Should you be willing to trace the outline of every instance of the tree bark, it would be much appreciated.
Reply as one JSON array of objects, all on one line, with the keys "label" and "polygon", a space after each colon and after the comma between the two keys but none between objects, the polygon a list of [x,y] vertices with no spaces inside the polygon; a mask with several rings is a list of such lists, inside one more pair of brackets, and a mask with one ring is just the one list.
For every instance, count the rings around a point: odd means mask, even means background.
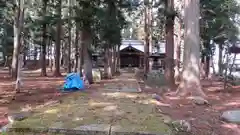
[{"label": "tree bark", "polygon": [[67,72],[70,73],[71,73],[72,66],[71,65],[71,45],[72,47],[71,43],[72,39],[71,36],[72,36],[71,32],[72,28],[71,30],[72,25],[71,18],[70,18],[72,15],[72,6],[71,8],[72,4],[72,0],[68,0],[68,2],[69,8],[68,6],[69,12],[68,27],[68,48],[67,51],[68,51],[67,55],[68,53],[67,58]]},{"label": "tree bark", "polygon": [[24,21],[24,0],[19,0],[18,9],[19,14],[18,23],[18,38],[17,43],[18,41],[18,47],[17,64],[17,76],[16,81],[15,90],[18,94],[20,91],[20,86],[22,85],[21,78],[21,69],[23,65],[23,53],[24,49],[23,45],[24,39],[23,35],[22,31],[23,33]]},{"label": "tree bark", "polygon": [[[18,62],[18,58],[20,46],[20,39],[19,24],[20,10],[18,6],[18,4],[15,8],[14,26],[14,43],[13,54],[12,58],[11,71],[11,75],[13,79],[16,79],[17,77],[17,72]],[[18,2],[18,0],[16,0],[16,5]]]},{"label": "tree bark", "polygon": [[18,73],[19,55],[21,47],[21,38],[24,38],[21,36],[22,30],[23,32],[24,15],[24,9],[23,5],[24,1],[22,0],[15,0],[16,7],[15,8],[14,25],[14,45],[12,61],[11,71],[11,75],[13,79],[17,79]]},{"label": "tree bark", "polygon": [[52,72],[53,71],[53,67],[54,61],[54,59],[53,61],[54,57],[52,57],[54,53],[53,49],[52,40],[49,36],[49,42],[50,52],[49,63],[50,71]]},{"label": "tree bark", "polygon": [[75,43],[74,41],[75,49],[75,61],[74,68],[74,72],[77,72],[78,70],[78,65],[79,59],[80,51],[79,47],[80,49],[79,45],[79,41],[78,43],[79,37],[79,31],[76,27],[75,34]]},{"label": "tree bark", "polygon": [[185,44],[184,49],[184,58],[183,71],[181,81],[182,81],[176,93],[180,95],[180,96],[184,96],[191,93],[193,95],[197,94],[196,95],[205,97],[205,95],[203,91],[202,90],[200,82],[200,60],[199,62],[200,56],[200,47],[199,22],[200,13],[199,4],[199,0],[184,0],[184,6],[185,10],[184,12],[185,14],[184,19],[185,23],[184,36],[185,36],[184,40]]},{"label": "tree bark", "polygon": [[116,61],[117,57],[116,50],[117,52],[116,48],[117,50],[117,46],[114,46],[113,49],[113,55],[111,56],[113,56],[112,60],[113,58],[112,69],[112,73],[115,74],[116,72],[116,65],[117,59]]},{"label": "tree bark", "polygon": [[108,64],[107,71],[108,79],[112,79],[112,48],[111,47],[107,47],[109,48],[107,52],[108,52],[108,63],[107,66]]},{"label": "tree bark", "polygon": [[[47,24],[48,23],[44,22],[42,32],[43,32],[42,35],[43,33],[42,38],[42,44],[41,48],[42,46],[41,53],[41,76],[47,76],[46,65],[46,53],[47,45],[46,47],[47,43]],[[43,3],[43,14],[46,15],[47,11],[47,0],[44,0]]]},{"label": "tree bark", "polygon": [[[78,51],[79,55],[77,56],[79,56],[78,61],[78,73],[81,75],[79,76],[83,76],[82,70],[83,68],[83,45],[85,45],[81,42],[79,43],[78,44]],[[82,42],[82,33],[78,35],[80,36],[79,40],[80,38]]]},{"label": "tree bark", "polygon": [[117,54],[116,58],[117,56],[116,60],[117,58],[116,65],[117,65],[116,68],[116,72],[119,72],[120,70],[120,45],[118,45],[117,48],[117,52],[116,56]]},{"label": "tree bark", "polygon": [[144,28],[145,34],[145,38],[144,53],[144,74],[146,75],[149,71],[149,39],[150,35],[149,30],[149,21],[148,23],[149,19],[148,18],[150,14],[148,13],[150,13],[149,10],[149,6],[147,5],[145,5],[145,21],[144,26],[145,24]]},{"label": "tree bark", "polygon": [[107,43],[104,47],[104,76],[107,80],[108,78],[108,53],[109,49]]},{"label": "tree bark", "polygon": [[18,93],[20,92],[20,88],[22,85],[23,84],[22,81],[21,69],[23,65],[23,54],[19,54],[18,61],[19,61],[17,69],[17,78],[15,86],[15,90],[17,94]]},{"label": "tree bark", "polygon": [[166,18],[166,26],[165,24],[166,30],[166,55],[165,64],[166,62],[165,71],[165,75],[166,81],[167,81],[170,88],[174,86],[175,85],[174,76],[174,17],[175,15],[173,14],[174,8],[173,3],[174,5],[173,0],[168,0],[166,5],[167,9],[168,13],[169,12]]},{"label": "tree bark", "polygon": [[107,79],[111,79],[112,77],[112,54],[111,49],[109,44],[106,44],[104,50],[105,54],[104,61],[104,75]]},{"label": "tree bark", "polygon": [[81,48],[82,46],[83,57],[84,69],[84,73],[90,85],[91,84],[93,83],[92,66],[92,59],[89,49],[91,45],[91,39],[89,31],[88,33],[88,28],[87,30],[83,30],[82,33],[82,44]]},{"label": "tree bark", "polygon": [[207,77],[209,77],[210,67],[210,56],[208,54],[206,57],[205,65],[204,63],[205,67],[204,66],[205,73],[205,77],[209,78]]},{"label": "tree bark", "polygon": [[59,77],[57,76],[61,76],[60,69],[60,62],[61,52],[60,54],[61,46],[61,35],[62,31],[61,33],[62,29],[61,31],[62,24],[61,13],[62,9],[61,5],[62,7],[62,0],[58,0],[57,7],[58,19],[59,19],[57,23],[57,32],[56,36],[55,51],[55,63],[54,76]]}]

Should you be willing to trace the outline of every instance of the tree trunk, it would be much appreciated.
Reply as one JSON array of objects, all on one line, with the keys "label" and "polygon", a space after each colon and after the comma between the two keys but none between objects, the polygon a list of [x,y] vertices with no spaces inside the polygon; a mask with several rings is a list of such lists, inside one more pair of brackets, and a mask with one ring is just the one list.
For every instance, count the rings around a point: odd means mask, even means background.
[{"label": "tree trunk", "polygon": [[50,40],[48,36],[47,37],[47,63],[46,61],[47,67],[50,67],[50,59],[51,55],[50,51],[51,49],[49,48],[51,48],[50,43],[49,39]]},{"label": "tree trunk", "polygon": [[116,72],[120,72],[120,45],[118,45],[117,48],[117,53],[116,56],[117,54],[116,58],[117,56],[116,60],[117,58],[116,65]]},{"label": "tree trunk", "polygon": [[[83,76],[82,70],[83,68],[83,46],[84,44],[82,42],[81,40],[81,43],[78,43],[78,58],[79,56],[78,60],[77,64],[78,62],[78,73],[81,75],[79,76]],[[78,38],[82,40],[82,34],[79,34],[80,38]]]},{"label": "tree trunk", "polygon": [[221,75],[223,75],[223,45],[221,44],[219,44],[219,54],[218,58],[219,56],[218,61],[218,66],[219,72],[217,72]]},{"label": "tree trunk", "polygon": [[181,61],[181,39],[179,39],[180,41],[179,40],[176,48],[176,56],[177,54],[176,58],[175,67],[175,71],[174,73],[175,75],[174,74],[175,82],[179,82],[180,80],[180,75]]},{"label": "tree trunk", "polygon": [[69,4],[68,11],[69,9],[69,13],[68,17],[69,15],[68,24],[68,49],[67,64],[67,72],[70,73],[72,68],[71,63],[71,45],[72,47],[71,43],[72,39],[71,36],[72,36],[71,32],[72,28],[71,29],[72,25],[71,23],[72,23],[71,19],[72,15],[72,0],[68,0],[68,6]]},{"label": "tree trunk", "polygon": [[66,57],[66,61],[65,65],[66,63],[67,72],[70,73],[71,73],[71,28],[68,29],[70,33],[69,32],[68,39],[68,43],[66,44],[67,46],[66,45],[67,49],[67,52],[66,55],[67,53]]},{"label": "tree trunk", "polygon": [[23,65],[23,54],[19,54],[18,61],[19,61],[17,69],[17,78],[15,86],[15,90],[17,94],[18,93],[20,92],[20,88],[22,85],[22,80],[21,69]]},{"label": "tree trunk", "polygon": [[214,76],[216,73],[214,61],[213,56],[213,52],[211,51],[210,59],[213,71]]},{"label": "tree trunk", "polygon": [[112,79],[112,48],[111,47],[107,47],[109,48],[107,52],[108,52],[108,61],[107,65],[108,65],[107,69],[107,73],[108,79]]},{"label": "tree trunk", "polygon": [[[174,74],[175,82],[176,83],[180,82],[180,76],[181,60],[181,56],[182,52],[181,48],[182,42],[183,39],[181,38],[183,37],[182,30],[183,30],[182,25],[182,19],[183,18],[179,17],[175,19],[175,25],[173,25],[177,27],[174,27],[174,31],[176,28],[177,33],[177,37],[176,44],[174,41],[174,51],[175,49],[174,56],[175,60],[176,58],[175,63],[175,70]],[[179,3],[178,1],[174,1],[175,3],[174,2],[174,7],[179,9],[179,11],[182,11],[182,7],[183,3]]]},{"label": "tree trunk", "polygon": [[62,31],[61,33],[62,29],[61,31],[62,23],[61,15],[62,7],[61,9],[62,4],[62,0],[58,0],[57,5],[57,12],[59,16],[58,16],[59,18],[57,19],[59,19],[57,23],[57,32],[56,36],[55,51],[55,63],[54,76],[61,76],[60,69],[60,60],[61,54],[60,56],[61,52],[60,54],[61,46],[61,35]]},{"label": "tree trunk", "polygon": [[47,76],[46,68],[46,35],[44,35],[45,37],[43,37],[41,53],[41,76]]},{"label": "tree trunk", "polygon": [[200,78],[203,78],[204,80],[205,76],[205,69],[204,71],[205,68],[205,64],[206,62],[205,58],[206,58],[205,54],[202,54],[201,58],[200,69]]},{"label": "tree trunk", "polygon": [[74,68],[74,72],[77,72],[78,70],[78,65],[79,59],[80,51],[79,47],[80,49],[79,45],[79,41],[78,43],[79,37],[79,31],[76,27],[75,34],[75,43],[74,41],[75,49],[75,61]]},{"label": "tree trunk", "polygon": [[17,77],[17,72],[18,62],[18,58],[20,46],[20,41],[19,43],[20,39],[19,24],[19,20],[20,12],[19,7],[16,7],[15,11],[14,24],[14,46],[12,60],[11,71],[11,75],[13,79],[16,79]]},{"label": "tree trunk", "polygon": [[14,25],[14,46],[12,59],[11,74],[11,75],[13,79],[17,79],[18,73],[19,55],[21,47],[21,33],[23,29],[24,17],[24,10],[23,5],[24,1],[22,0],[15,0],[15,4],[17,5],[15,8]]},{"label": "tree trunk", "polygon": [[208,54],[206,57],[205,65],[204,63],[205,76],[206,77],[208,78],[209,77],[210,67],[210,56]]},{"label": "tree trunk", "polygon": [[204,78],[207,77],[208,79],[209,75],[210,67],[210,63],[211,49],[210,40],[209,39],[205,39],[204,43],[203,43],[205,51],[206,49],[204,56],[203,54],[203,58],[204,68],[203,66],[204,72]]},{"label": "tree trunk", "polygon": [[165,75],[166,81],[167,81],[170,88],[174,86],[175,85],[174,76],[174,14],[172,13],[174,10],[173,3],[174,5],[173,0],[168,0],[166,6],[169,12],[169,15],[167,15],[166,20],[167,20],[166,23],[165,28],[166,26],[166,55],[165,64],[166,62],[165,69]]},{"label": "tree trunk", "polygon": [[60,59],[61,63],[60,61],[60,67],[63,67],[66,72],[67,70],[67,59],[68,53],[67,55],[68,51],[67,46],[68,46],[65,40],[62,40],[61,45],[61,49],[60,54],[61,52],[60,56],[61,54],[61,61]]},{"label": "tree trunk", "polygon": [[[44,22],[42,32],[43,32],[42,35],[43,33],[42,38],[42,44],[41,48],[42,46],[41,53],[41,65],[40,63],[41,67],[41,76],[47,76],[46,67],[46,53],[47,45],[46,47],[47,43],[47,24],[48,23]],[[42,1],[44,2],[43,5],[43,12],[45,16],[47,12],[47,0]]]},{"label": "tree trunk", "polygon": [[108,45],[105,45],[104,48],[104,76],[107,80],[108,78],[108,58],[109,60],[108,56],[108,52],[109,50]]},{"label": "tree trunk", "polygon": [[184,21],[185,25],[184,34],[185,38],[184,43],[185,41],[184,52],[184,56],[183,71],[181,81],[182,81],[179,87],[177,92],[180,96],[184,96],[190,93],[193,95],[205,96],[204,92],[202,90],[200,82],[200,61],[199,63],[200,55],[200,47],[199,22],[200,13],[199,6],[199,0],[184,0],[185,12],[184,10],[185,16]]},{"label": "tree trunk", "polygon": [[92,66],[92,59],[89,49],[91,45],[91,39],[90,34],[87,30],[83,30],[82,33],[82,43],[83,41],[81,48],[82,46],[83,57],[84,69],[84,73],[90,85],[91,84],[93,83]]},{"label": "tree trunk", "polygon": [[148,23],[149,19],[148,18],[150,14],[149,10],[149,6],[147,5],[145,5],[145,21],[144,26],[145,24],[144,28],[145,34],[145,38],[144,53],[144,74],[146,75],[149,71],[149,39],[150,35],[149,30],[149,21]]},{"label": "tree trunk", "polygon": [[116,52],[117,46],[114,46],[113,49],[113,55],[111,56],[113,56],[112,60],[113,58],[112,69],[112,73],[115,74],[116,72],[116,60],[117,62],[116,58],[117,60],[116,54],[117,56]]},{"label": "tree trunk", "polygon": [[22,85],[21,78],[21,69],[23,65],[23,54],[24,48],[23,46],[24,38],[22,34],[24,25],[24,0],[20,0],[19,2],[18,11],[19,15],[18,20],[18,24],[17,24],[19,32],[18,30],[18,41],[17,39],[18,44],[18,48],[17,63],[17,76],[16,81],[15,90],[17,93],[20,92],[20,86]]},{"label": "tree trunk", "polygon": [[[27,49],[24,49],[23,56],[23,67],[25,67],[27,63],[27,58],[26,60],[27,54]],[[24,44],[25,44],[25,43],[24,42]]]},{"label": "tree trunk", "polygon": [[54,56],[53,58],[54,52],[52,43],[52,39],[49,38],[50,54],[49,63],[50,70],[52,73],[53,69],[54,61]]}]

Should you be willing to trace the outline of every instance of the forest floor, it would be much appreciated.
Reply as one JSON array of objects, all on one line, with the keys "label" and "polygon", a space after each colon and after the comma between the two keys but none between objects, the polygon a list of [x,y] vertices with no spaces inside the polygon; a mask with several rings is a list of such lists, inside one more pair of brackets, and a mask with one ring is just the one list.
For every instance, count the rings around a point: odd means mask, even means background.
[{"label": "forest floor", "polygon": [[160,113],[156,108],[156,103],[151,94],[144,93],[140,93],[139,85],[133,73],[128,74],[127,72],[110,80],[102,80],[101,82],[92,85],[84,91],[62,93],[59,89],[63,84],[63,77],[56,78],[52,77],[39,77],[40,72],[36,71],[24,71],[23,76],[23,86],[21,89],[21,93],[15,94],[14,91],[13,83],[7,76],[7,71],[2,71],[0,83],[1,88],[0,99],[0,116],[4,116],[1,119],[1,125],[5,125],[8,121],[5,115],[10,114],[17,113],[21,110],[30,110],[31,114],[24,120],[15,122],[11,127],[22,128],[49,128],[80,129],[84,127],[91,128],[91,130],[107,130],[111,127],[111,132],[137,132],[142,131],[147,132],[166,133],[171,131],[171,127],[164,123],[164,119],[169,119],[169,117]]},{"label": "forest floor", "polygon": [[[159,95],[162,95],[162,100],[160,105],[159,103],[159,108],[165,113],[174,119],[186,120],[190,122],[192,133],[194,135],[240,135],[240,125],[235,124],[227,123],[221,120],[221,116],[224,111],[231,110],[240,109],[240,86],[236,86],[231,89],[227,91],[223,89],[223,83],[218,81],[214,78],[210,80],[201,80],[202,87],[207,96],[207,100],[209,101],[210,105],[196,105],[187,99],[181,99],[178,97],[166,96],[170,94],[162,94],[160,89],[157,89],[149,87],[142,88],[145,92],[152,93],[159,93]],[[155,84],[149,84],[153,86]]]},{"label": "forest floor", "polygon": [[[192,129],[192,135],[240,135],[240,126],[235,124],[231,124],[223,122],[220,118],[222,112],[231,109],[235,109],[240,108],[240,87],[237,87],[233,90],[227,92],[222,90],[222,84],[223,83],[211,80],[203,80],[202,83],[204,91],[207,94],[210,105],[208,106],[199,106],[194,104],[190,101],[185,99],[181,99],[174,97],[166,96],[162,95],[161,101],[157,104],[159,108],[164,114],[169,115],[174,119],[179,120],[187,120],[190,122]],[[59,90],[63,83],[63,77],[39,77],[39,71],[28,71],[24,72],[24,87],[21,93],[16,95],[14,91],[14,84],[10,78],[9,78],[6,70],[0,70],[0,126],[5,125],[8,121],[6,115],[13,110],[21,109],[22,110],[31,108],[39,106],[45,103],[52,102],[68,96],[68,93],[61,93]],[[103,88],[106,81],[103,81],[99,83],[92,85],[88,92],[91,93],[95,93],[95,90]],[[160,89],[156,89],[143,87],[141,88],[143,93],[154,94],[160,93]]]}]

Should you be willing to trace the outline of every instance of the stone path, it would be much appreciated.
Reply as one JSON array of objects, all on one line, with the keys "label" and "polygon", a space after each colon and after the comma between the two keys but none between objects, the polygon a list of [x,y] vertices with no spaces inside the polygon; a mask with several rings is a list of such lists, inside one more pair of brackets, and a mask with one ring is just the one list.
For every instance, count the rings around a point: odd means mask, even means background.
[{"label": "stone path", "polygon": [[103,90],[113,91],[124,92],[141,92],[141,89],[136,78],[134,77],[134,73],[126,71],[127,70],[123,70],[121,75],[117,77],[112,80],[111,81],[111,82],[104,85],[104,89]]}]

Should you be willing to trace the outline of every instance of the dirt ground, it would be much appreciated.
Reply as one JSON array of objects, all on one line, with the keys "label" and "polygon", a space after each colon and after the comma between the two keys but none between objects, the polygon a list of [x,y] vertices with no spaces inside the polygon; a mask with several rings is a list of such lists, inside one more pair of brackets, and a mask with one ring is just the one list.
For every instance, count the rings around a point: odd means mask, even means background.
[{"label": "dirt ground", "polygon": [[[158,104],[160,109],[165,113],[169,115],[175,119],[182,119],[189,120],[191,124],[192,128],[192,135],[240,135],[240,125],[226,123],[220,120],[220,116],[222,112],[226,110],[240,108],[240,87],[236,87],[235,89],[230,92],[226,92],[221,89],[222,87],[220,82],[206,80],[202,82],[203,88],[208,97],[210,104],[209,106],[198,106],[193,104],[189,101],[184,99],[180,99],[176,97],[162,96],[162,101]],[[25,72],[24,85],[23,91],[19,94],[16,95],[14,92],[14,86],[12,80],[8,78],[7,71],[1,69],[0,74],[0,126],[4,125],[8,122],[5,116],[9,111],[17,109],[26,109],[40,105],[52,101],[59,99],[67,95],[66,94],[60,93],[59,89],[63,82],[62,77],[58,78],[48,77],[39,77],[39,72]],[[93,93],[95,89],[102,87],[104,82],[99,83],[101,84],[94,84],[88,92]],[[147,93],[158,93],[161,91],[158,89],[149,89],[142,88],[143,91]]]},{"label": "dirt ground", "polygon": [[[56,126],[59,128],[67,128],[72,129],[87,124],[107,124],[113,126],[113,130],[118,130],[128,132],[136,132],[140,131],[151,132],[158,132],[165,133],[172,129],[162,121],[168,117],[159,113],[155,107],[156,103],[151,94],[143,93],[139,93],[107,90],[110,86],[116,89],[119,87],[124,88],[137,88],[138,91],[139,86],[133,75],[125,73],[122,75],[110,80],[104,80],[100,83],[92,85],[91,87],[82,92],[60,93],[59,89],[63,83],[63,78],[45,77],[38,77],[39,72],[34,72],[26,71],[24,73],[24,77],[23,81],[24,85],[20,94],[14,95],[13,89],[13,85],[10,79],[2,78],[5,82],[1,84],[3,90],[1,93],[1,105],[2,125],[6,124],[7,120],[4,116],[4,114],[15,112],[19,110],[28,109],[32,110],[32,114],[26,119],[15,123],[12,127],[27,127],[25,128],[33,127],[49,127]],[[43,106],[45,104],[49,104],[51,105]],[[14,100],[11,99],[15,96]]]},{"label": "dirt ground", "polygon": [[[159,106],[163,112],[169,115],[174,119],[186,120],[190,121],[192,128],[192,134],[195,135],[240,135],[240,125],[227,123],[221,120],[220,117],[223,111],[229,110],[240,109],[240,87],[238,86],[234,87],[231,91],[228,92],[223,90],[223,84],[220,82],[212,80],[203,80],[201,84],[202,84],[204,91],[208,97],[208,101],[210,102],[210,105],[199,106],[194,104],[190,101],[186,99],[181,99],[177,97],[162,95],[162,100]],[[151,89],[147,88],[149,89],[145,89],[146,92],[155,93],[161,93],[159,89]]]}]

